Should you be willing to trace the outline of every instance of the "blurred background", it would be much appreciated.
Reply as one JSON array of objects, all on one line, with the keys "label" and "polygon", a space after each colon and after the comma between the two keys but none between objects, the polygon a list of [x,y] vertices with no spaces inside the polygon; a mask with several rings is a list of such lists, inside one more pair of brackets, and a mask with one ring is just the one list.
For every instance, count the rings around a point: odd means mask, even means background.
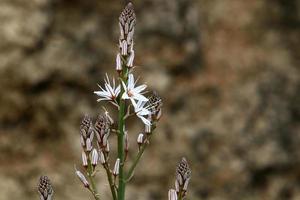
[{"label": "blurred background", "polygon": [[[174,186],[175,167],[183,155],[187,158],[192,168],[192,179],[189,186],[188,200],[271,200],[300,199],[300,6],[300,2],[295,0],[137,0],[134,3],[137,16],[135,42],[137,73],[141,77],[139,82],[147,82],[149,88],[157,90],[164,100],[163,116],[153,139],[127,189],[127,200],[148,200],[167,199],[167,190]],[[97,83],[101,84],[105,73],[114,74],[115,58],[118,48],[118,16],[124,5],[121,0],[0,0],[0,196],[0,200],[13,199],[38,199],[36,185],[40,175],[49,175],[55,191],[55,199],[93,199],[74,175],[74,163],[79,167],[81,160],[81,152],[79,140],[79,126],[81,118],[86,112],[95,118],[102,110],[93,91],[98,90]],[[130,153],[134,154],[138,150],[135,141],[142,124],[138,121],[130,126]],[[101,171],[98,176],[98,186],[104,199],[111,199],[105,175]]]}]

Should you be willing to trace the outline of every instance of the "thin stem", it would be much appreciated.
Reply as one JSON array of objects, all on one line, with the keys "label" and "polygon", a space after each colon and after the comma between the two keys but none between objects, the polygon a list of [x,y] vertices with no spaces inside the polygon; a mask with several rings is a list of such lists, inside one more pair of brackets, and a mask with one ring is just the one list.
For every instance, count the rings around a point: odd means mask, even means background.
[{"label": "thin stem", "polygon": [[151,137],[151,132],[150,134],[147,138],[148,141],[145,141],[142,145],[132,164],[130,168],[129,169],[128,173],[126,177],[126,181],[128,182],[131,178],[133,175],[135,169],[143,154],[148,144]]},{"label": "thin stem", "polygon": [[[112,174],[109,168],[109,164],[107,162],[103,165],[106,171],[108,180],[110,187],[111,192],[112,194],[113,200],[117,200],[117,197],[115,188],[115,184],[112,177]],[[107,156],[105,154],[105,160],[107,160]]]},{"label": "thin stem", "polygon": [[183,191],[180,189],[178,196],[178,200],[182,200],[183,198]]},{"label": "thin stem", "polygon": [[[118,128],[119,132],[118,133],[118,158],[120,159],[119,174],[118,196],[118,200],[124,200],[125,196],[125,188],[124,171],[123,166],[124,168],[124,159],[125,155],[124,146],[124,124],[125,106],[125,100],[121,99],[120,100],[119,119]],[[124,88],[122,86],[120,96],[122,96],[124,92]]]},{"label": "thin stem", "polygon": [[88,174],[89,181],[91,185],[91,190],[90,190],[92,193],[95,199],[95,200],[99,200],[101,199],[97,196],[98,194],[95,182],[94,183],[94,179],[92,175],[93,173],[93,167],[91,163],[90,159],[88,159],[88,167],[87,172],[88,170],[87,176]]}]

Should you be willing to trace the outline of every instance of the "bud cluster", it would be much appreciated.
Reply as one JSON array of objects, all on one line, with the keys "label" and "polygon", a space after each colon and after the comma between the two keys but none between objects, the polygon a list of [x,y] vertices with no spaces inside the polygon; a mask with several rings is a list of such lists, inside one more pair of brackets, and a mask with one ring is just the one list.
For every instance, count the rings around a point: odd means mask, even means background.
[{"label": "bud cluster", "polygon": [[191,176],[191,171],[188,164],[187,160],[183,157],[181,161],[179,163],[176,169],[176,173],[175,188],[177,193],[181,193],[179,194],[183,197],[185,197],[188,186]]},{"label": "bud cluster", "polygon": [[38,187],[38,191],[40,195],[40,200],[51,200],[54,192],[53,191],[50,180],[47,176],[41,176],[39,180]]},{"label": "bud cluster", "polygon": [[151,117],[152,121],[158,121],[160,118],[162,113],[162,109],[163,103],[161,98],[158,94],[158,93],[154,91],[152,96],[150,96],[148,103],[149,109],[151,112]]},{"label": "bud cluster", "polygon": [[120,35],[119,39],[119,43],[120,53],[117,54],[116,61],[116,70],[120,72],[121,70],[122,72],[122,59],[126,60],[125,65],[129,68],[133,67],[133,63],[135,54],[133,48],[134,43],[133,40],[134,31],[136,22],[136,18],[134,10],[132,3],[128,3],[127,5],[120,15],[119,20]]},{"label": "bud cluster", "polygon": [[80,129],[80,139],[82,147],[85,152],[91,152],[92,148],[92,143],[94,136],[94,132],[91,119],[88,115],[85,115],[81,122]]},{"label": "bud cluster", "polygon": [[95,126],[95,131],[98,145],[101,150],[107,153],[109,152],[109,145],[108,138],[110,134],[110,127],[112,123],[112,119],[111,121],[109,115],[103,115],[99,114],[97,119],[94,126]]}]

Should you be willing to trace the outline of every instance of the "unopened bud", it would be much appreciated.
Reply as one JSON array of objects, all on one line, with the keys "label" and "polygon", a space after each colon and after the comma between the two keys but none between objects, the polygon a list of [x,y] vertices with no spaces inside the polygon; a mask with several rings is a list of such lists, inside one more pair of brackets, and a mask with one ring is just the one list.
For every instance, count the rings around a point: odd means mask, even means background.
[{"label": "unopened bud", "polygon": [[88,131],[88,134],[91,141],[93,141],[94,135],[94,130],[92,126],[91,125]]},{"label": "unopened bud", "polygon": [[161,119],[162,113],[162,109],[160,108],[157,113],[156,118],[157,121],[159,121],[160,117]]},{"label": "unopened bud", "polygon": [[149,134],[150,132],[151,134],[151,125],[149,125],[145,124],[145,133]]},{"label": "unopened bud", "polygon": [[105,147],[105,152],[108,153],[110,152],[110,147],[108,142]]},{"label": "unopened bud", "polygon": [[105,157],[102,151],[99,151],[99,159],[101,163],[101,164],[105,164],[106,162]]},{"label": "unopened bud", "polygon": [[179,181],[175,180],[175,188],[178,193],[180,191],[180,187],[178,182]]},{"label": "unopened bud", "polygon": [[90,187],[89,186],[89,183],[85,177],[80,171],[76,170],[76,172],[75,172],[80,181],[81,181],[86,188]]},{"label": "unopened bud", "polygon": [[122,71],[122,67],[121,58],[120,54],[118,52],[116,59],[116,70],[118,71]]},{"label": "unopened bud", "polygon": [[121,43],[121,53],[123,56],[127,55],[127,44],[126,40],[123,40]]},{"label": "unopened bud", "polygon": [[40,200],[51,200],[52,198],[53,193],[54,193],[51,185],[50,180],[47,176],[41,176],[39,180],[38,189],[38,191],[40,195]]},{"label": "unopened bud", "polygon": [[83,151],[82,152],[82,165],[85,167],[89,166],[88,165],[86,153]]},{"label": "unopened bud", "polygon": [[98,154],[98,153],[96,149],[93,149],[92,153],[91,164],[95,167],[97,164],[98,162],[98,157],[99,159]]},{"label": "unopened bud", "polygon": [[90,152],[92,149],[92,143],[90,139],[91,138],[87,138],[86,143],[86,151]]},{"label": "unopened bud", "polygon": [[118,158],[115,163],[113,173],[114,176],[117,176],[119,173],[120,159]]},{"label": "unopened bud", "polygon": [[188,186],[190,179],[191,178],[189,178],[185,180],[183,188],[184,191],[187,191]]},{"label": "unopened bud", "polygon": [[129,133],[125,132],[125,151],[128,152],[129,148],[129,143],[128,134]]},{"label": "unopened bud", "polygon": [[141,133],[138,135],[137,142],[140,146],[142,144],[144,139],[144,135]]},{"label": "unopened bud", "polygon": [[132,66],[133,68],[133,63],[135,55],[134,50],[132,50],[128,59],[127,63],[127,67],[131,68]]},{"label": "unopened bud", "polygon": [[174,189],[170,189],[168,192],[168,200],[177,200],[177,194],[175,190]]},{"label": "unopened bud", "polygon": [[102,145],[103,146],[105,147],[107,145],[108,141],[108,136],[110,135],[106,134],[103,136]]}]

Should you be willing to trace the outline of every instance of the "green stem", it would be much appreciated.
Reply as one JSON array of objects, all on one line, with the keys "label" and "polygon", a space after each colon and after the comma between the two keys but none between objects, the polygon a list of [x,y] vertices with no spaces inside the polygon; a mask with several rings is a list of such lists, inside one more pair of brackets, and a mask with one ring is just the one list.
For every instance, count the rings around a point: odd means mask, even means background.
[{"label": "green stem", "polygon": [[[110,189],[112,194],[113,200],[117,200],[116,190],[115,189],[115,185],[113,180],[111,170],[110,172],[109,164],[106,162],[104,165],[104,167],[106,171],[108,180],[110,187]],[[105,160],[107,160],[107,156],[105,154]]]},{"label": "green stem", "polygon": [[89,180],[89,181],[91,185],[91,191],[95,199],[95,200],[99,200],[101,199],[97,196],[98,194],[95,182],[94,181],[92,174],[93,172],[93,167],[91,163],[90,159],[88,159],[88,170],[87,168],[88,174],[87,172]]},{"label": "green stem", "polygon": [[[134,161],[130,168],[126,177],[126,181],[129,181],[133,175],[135,169],[143,154],[148,144],[146,141],[141,147],[137,155],[136,156]],[[150,135],[148,138],[149,141],[150,137]]]},{"label": "green stem", "polygon": [[[124,168],[124,159],[125,155],[124,146],[124,124],[125,106],[125,100],[121,99],[120,100],[119,121],[118,128],[119,131],[118,136],[118,158],[120,159],[119,176],[118,195],[118,200],[124,200],[125,196],[125,186],[124,171],[123,166]],[[122,87],[120,95],[121,97],[124,92],[124,88]]]}]

